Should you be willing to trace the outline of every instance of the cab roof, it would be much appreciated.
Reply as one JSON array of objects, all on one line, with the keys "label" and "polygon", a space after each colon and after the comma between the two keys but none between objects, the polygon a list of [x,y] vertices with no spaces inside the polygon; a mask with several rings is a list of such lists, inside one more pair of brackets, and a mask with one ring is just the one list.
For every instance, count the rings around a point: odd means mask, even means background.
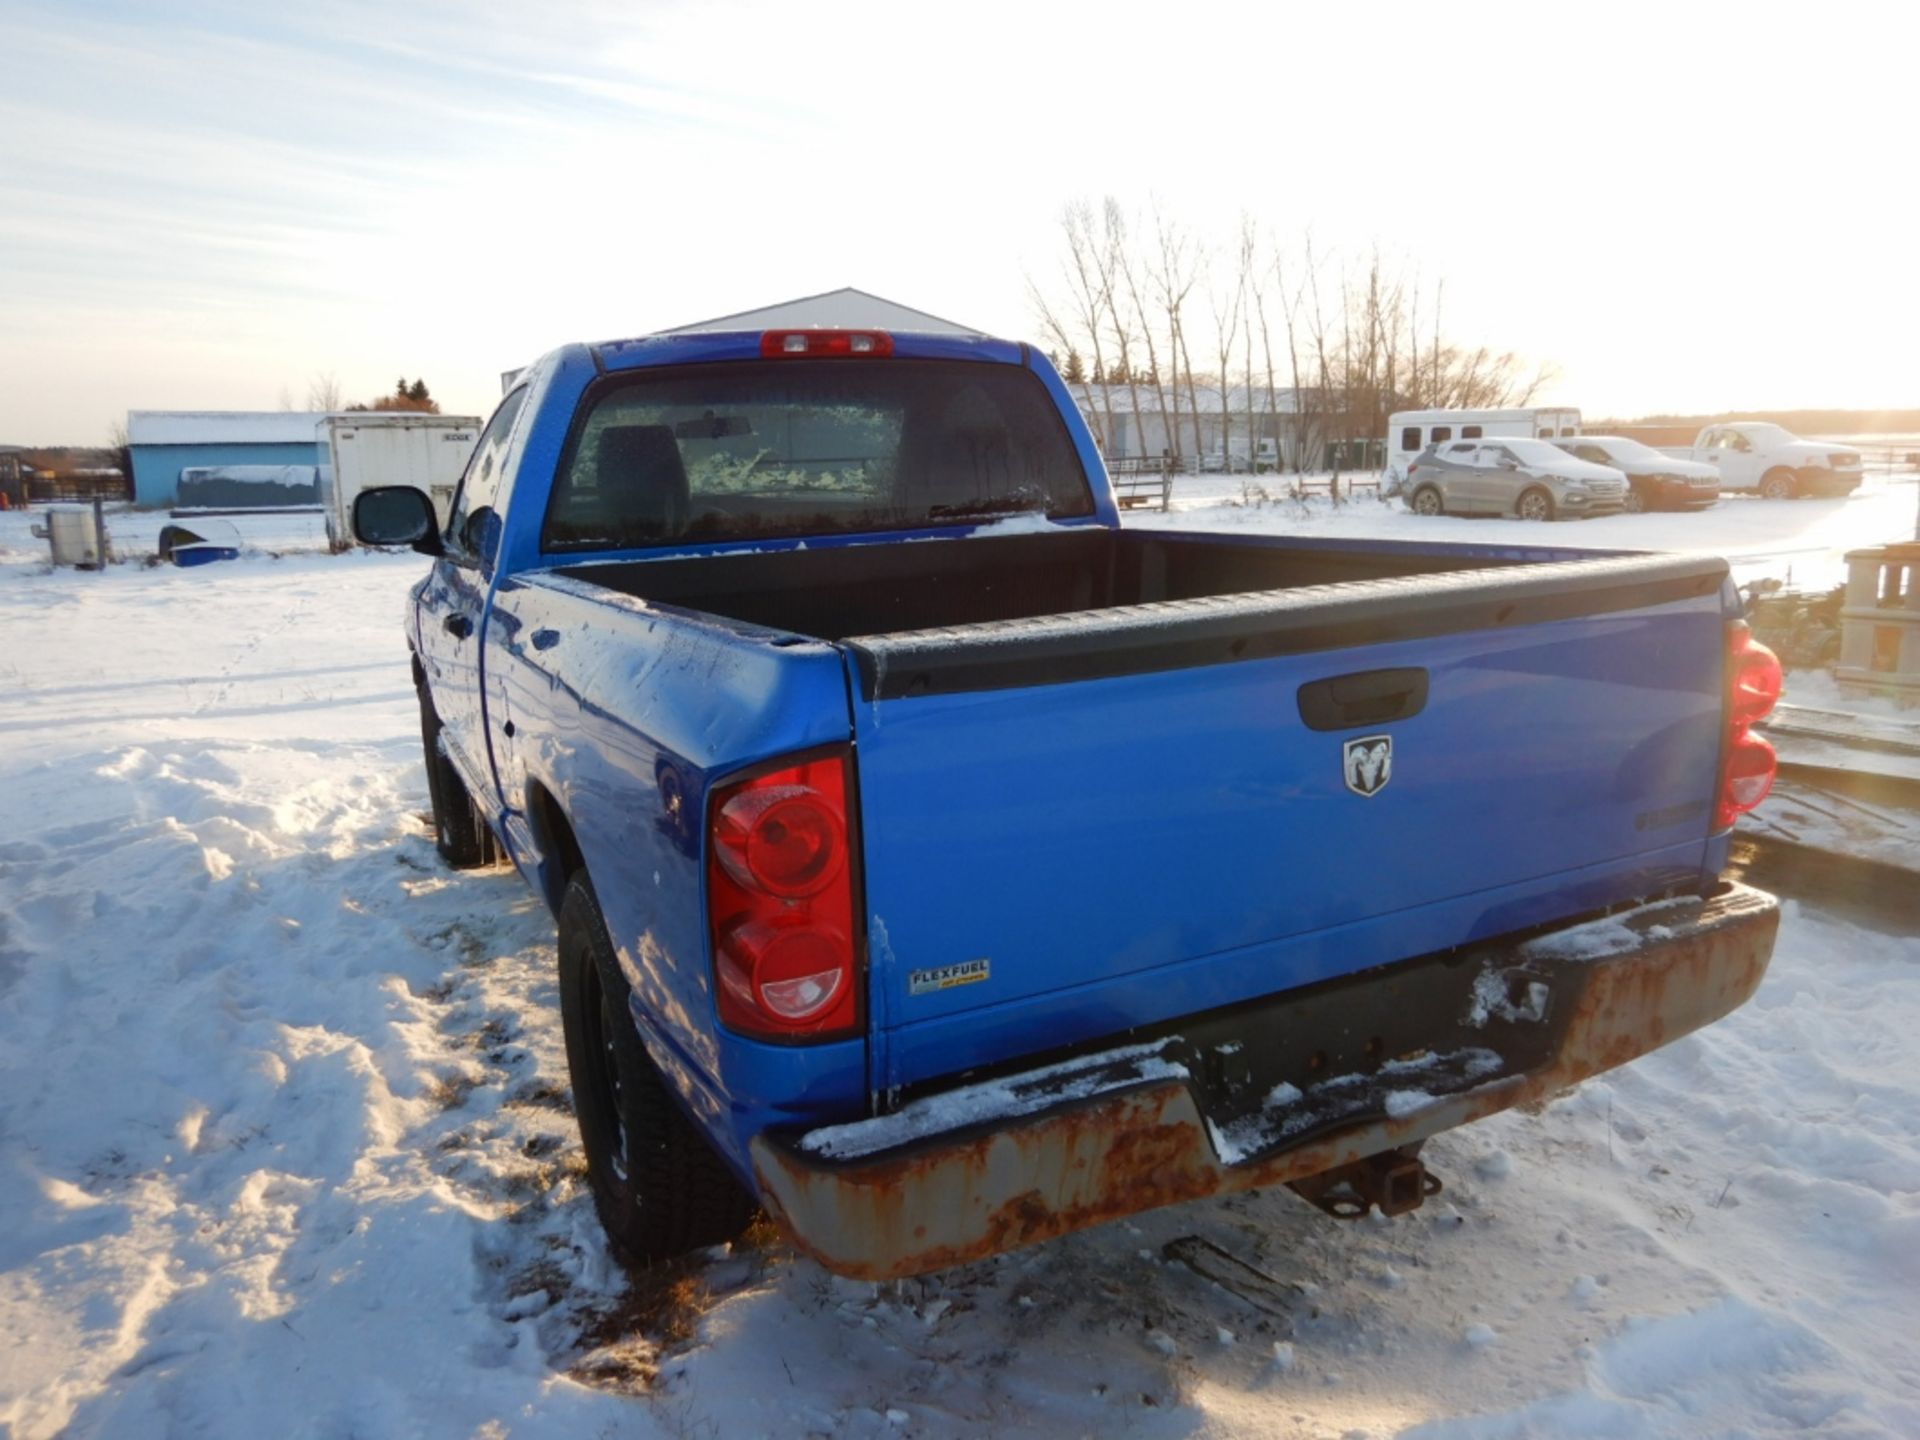
[{"label": "cab roof", "polygon": [[[698,331],[656,335],[602,342],[589,346],[596,367],[606,374],[672,364],[689,364],[762,359],[762,339],[769,333],[805,332],[811,334],[835,333],[822,327],[784,327],[780,330]],[[845,327],[855,333],[886,335],[891,341],[891,359],[969,360],[1019,365],[1026,362],[1027,347],[1023,343],[978,335],[901,331],[861,330]],[[796,356],[767,362],[786,364],[844,364],[842,357]]]}]

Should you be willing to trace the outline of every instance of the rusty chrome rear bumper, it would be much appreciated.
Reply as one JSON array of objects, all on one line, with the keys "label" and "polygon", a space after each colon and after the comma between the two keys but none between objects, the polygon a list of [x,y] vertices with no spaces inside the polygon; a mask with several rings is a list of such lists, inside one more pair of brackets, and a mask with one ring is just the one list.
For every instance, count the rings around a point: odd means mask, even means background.
[{"label": "rusty chrome rear bumper", "polygon": [[[840,1275],[879,1280],[946,1268],[1141,1211],[1203,1196],[1298,1181],[1549,1095],[1645,1054],[1727,1014],[1751,997],[1767,970],[1778,925],[1777,902],[1763,892],[1731,884],[1712,897],[1663,901],[1516,943],[1476,946],[1464,959],[1490,975],[1523,974],[1549,987],[1555,1013],[1552,1044],[1522,1069],[1482,1076],[1472,1065],[1436,1068],[1411,1105],[1389,1103],[1290,1135],[1283,1116],[1255,1152],[1222,1159],[1221,1131],[1208,1123],[1191,1077],[1148,1044],[918,1100],[895,1114],[795,1136],[760,1135],[751,1148],[762,1200],[800,1249]],[[1315,1102],[1312,1086],[1295,1105]],[[1349,1087],[1351,1075],[1326,1082]]]}]

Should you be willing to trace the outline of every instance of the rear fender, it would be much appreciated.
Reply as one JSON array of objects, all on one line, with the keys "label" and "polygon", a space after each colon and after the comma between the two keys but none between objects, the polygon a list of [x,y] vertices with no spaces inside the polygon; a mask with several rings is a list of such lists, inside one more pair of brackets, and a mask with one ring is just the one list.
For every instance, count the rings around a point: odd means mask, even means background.
[{"label": "rear fender", "polygon": [[651,1058],[735,1169],[746,1175],[746,1139],[767,1125],[867,1113],[866,1048],[863,1039],[814,1047],[749,1043],[719,1027],[713,1003],[705,893],[704,815],[710,787],[738,769],[795,751],[847,741],[850,724],[842,659],[832,647],[683,611],[660,608],[581,582],[544,574],[520,578],[514,599],[519,622],[503,655],[527,810],[513,825],[513,854],[531,883],[550,900],[559,890],[568,836],[593,882],[633,1003],[634,1021]]}]

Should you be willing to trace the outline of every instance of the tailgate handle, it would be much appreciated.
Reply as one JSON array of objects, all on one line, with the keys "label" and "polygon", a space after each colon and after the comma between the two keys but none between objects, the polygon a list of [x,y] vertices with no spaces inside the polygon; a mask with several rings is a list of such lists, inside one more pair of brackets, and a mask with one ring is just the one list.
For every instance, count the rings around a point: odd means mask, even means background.
[{"label": "tailgate handle", "polygon": [[1320,680],[1301,686],[1297,694],[1301,717],[1309,728],[1322,731],[1377,725],[1418,715],[1427,701],[1429,679],[1427,670],[1419,666],[1354,673]]}]

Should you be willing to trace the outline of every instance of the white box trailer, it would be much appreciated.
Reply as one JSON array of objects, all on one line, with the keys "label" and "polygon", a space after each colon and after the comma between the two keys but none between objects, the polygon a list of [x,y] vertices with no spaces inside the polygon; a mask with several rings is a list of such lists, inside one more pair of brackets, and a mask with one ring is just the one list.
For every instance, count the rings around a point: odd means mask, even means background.
[{"label": "white box trailer", "polygon": [[1457,439],[1473,439],[1488,436],[1555,438],[1581,433],[1581,411],[1567,407],[1518,407],[1491,409],[1439,409],[1396,412],[1389,416],[1389,431],[1386,441],[1386,488],[1390,494],[1405,479],[1407,464],[1429,445]]},{"label": "white box trailer", "polygon": [[450,514],[453,494],[483,425],[479,417],[393,411],[334,414],[319,420],[316,434],[320,452],[320,485],[329,541],[337,551],[352,546],[351,510],[354,499],[362,490],[387,485],[410,485],[429,494],[443,528]]}]

